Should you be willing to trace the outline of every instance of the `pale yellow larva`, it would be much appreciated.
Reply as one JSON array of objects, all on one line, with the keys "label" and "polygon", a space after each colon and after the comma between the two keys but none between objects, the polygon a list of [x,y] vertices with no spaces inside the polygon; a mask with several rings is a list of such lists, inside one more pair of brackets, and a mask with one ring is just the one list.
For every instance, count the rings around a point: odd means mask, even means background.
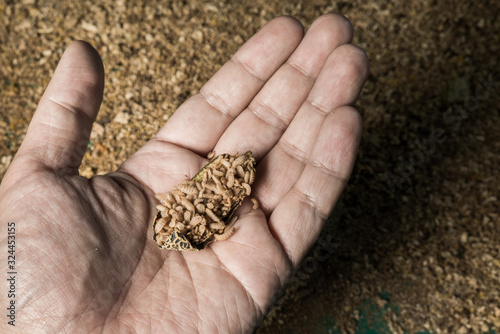
[{"label": "pale yellow larva", "polygon": [[201,182],[197,181],[196,183],[195,181],[195,184],[198,190],[201,191],[202,191],[202,186]]},{"label": "pale yellow larva", "polygon": [[168,222],[168,219],[165,217],[161,217],[157,222],[155,226],[155,233],[159,233]]},{"label": "pale yellow larva", "polygon": [[191,218],[191,213],[192,215],[191,211],[184,211],[184,221],[189,222],[190,222]]},{"label": "pale yellow larva", "polygon": [[221,230],[225,228],[225,224],[221,222],[217,222],[219,223],[210,223],[209,226],[212,230]]},{"label": "pale yellow larva", "polygon": [[224,176],[226,174],[223,171],[219,170],[213,170],[212,178],[213,176],[214,178],[214,176],[219,178]]},{"label": "pale yellow larva", "polygon": [[240,165],[241,166],[237,166],[236,171],[238,176],[240,177],[244,177],[244,172],[245,174],[243,167]]},{"label": "pale yellow larva", "polygon": [[212,177],[213,180],[216,186],[217,186],[221,185],[221,181],[220,180],[218,176],[217,178],[217,176],[213,174]]},{"label": "pale yellow larva", "polygon": [[244,184],[243,182],[242,187],[245,189],[246,193],[247,196],[251,194],[251,188],[249,184],[245,183]]},{"label": "pale yellow larva", "polygon": [[235,229],[236,228],[232,227],[222,234],[214,234],[214,238],[218,241],[222,241],[227,239],[232,236],[233,232],[234,234]]},{"label": "pale yellow larva", "polygon": [[245,155],[241,155],[243,156],[240,156],[234,160],[232,164],[232,168],[236,168],[242,164],[247,158]]},{"label": "pale yellow larva", "polygon": [[232,188],[234,185],[235,180],[234,173],[235,170],[232,167],[230,170],[229,168],[226,174],[227,183],[226,184],[227,188]]},{"label": "pale yellow larva", "polygon": [[211,209],[207,208],[206,208],[205,212],[208,216],[209,217],[215,222],[220,222],[220,220]]},{"label": "pale yellow larva", "polygon": [[249,182],[248,182],[250,185],[254,183],[255,179],[255,172],[253,168],[252,168],[250,169],[249,170],[250,174],[249,178]]},{"label": "pale yellow larva", "polygon": [[205,211],[205,205],[204,205],[201,203],[200,203],[196,205],[196,208],[197,212],[202,213],[206,212]]},{"label": "pale yellow larva", "polygon": [[203,235],[204,234],[206,230],[206,226],[202,224],[203,225],[199,225],[199,229],[198,230],[200,235]]},{"label": "pale yellow larva", "polygon": [[188,210],[192,212],[193,213],[195,212],[195,208],[193,204],[184,197],[185,198],[182,198],[180,203]]},{"label": "pale yellow larva", "polygon": [[197,215],[195,215],[191,220],[189,226],[194,227],[202,223],[203,218],[201,216]]},{"label": "pale yellow larva", "polygon": [[181,184],[176,187],[185,194],[188,195],[194,195],[198,194],[199,190],[194,186],[185,184]]},{"label": "pale yellow larva", "polygon": [[257,210],[259,208],[259,204],[257,200],[255,198],[251,198],[252,204],[253,202],[253,206],[252,208],[253,210]]},{"label": "pale yellow larva", "polygon": [[156,205],[156,209],[159,211],[168,211],[168,208],[161,204],[157,204],[159,205]]},{"label": "pale yellow larva", "polygon": [[225,228],[224,227],[224,232],[221,234],[214,234],[214,238],[218,241],[226,240],[227,239],[234,233],[235,229],[233,226],[236,221],[238,218],[238,216],[235,216],[231,218]]}]

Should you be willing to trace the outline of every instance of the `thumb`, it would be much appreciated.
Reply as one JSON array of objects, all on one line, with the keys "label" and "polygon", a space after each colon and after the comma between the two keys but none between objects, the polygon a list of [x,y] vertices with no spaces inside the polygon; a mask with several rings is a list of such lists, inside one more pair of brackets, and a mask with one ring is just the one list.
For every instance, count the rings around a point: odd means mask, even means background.
[{"label": "thumb", "polygon": [[22,163],[19,168],[63,170],[70,173],[76,173],[86,149],[92,126],[99,109],[102,99],[104,84],[104,72],[102,62],[96,50],[86,42],[78,41],[70,44],[63,55],[30,123],[26,136],[11,166],[15,164],[16,159],[22,160],[28,159],[30,163]]}]

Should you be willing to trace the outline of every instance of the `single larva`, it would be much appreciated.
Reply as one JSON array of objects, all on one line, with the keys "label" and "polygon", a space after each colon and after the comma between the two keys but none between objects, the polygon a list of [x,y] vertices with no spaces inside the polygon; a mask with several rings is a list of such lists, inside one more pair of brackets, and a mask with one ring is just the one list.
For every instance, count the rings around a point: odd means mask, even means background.
[{"label": "single larva", "polygon": [[230,229],[222,234],[214,234],[214,238],[218,241],[222,241],[227,239],[235,232],[235,228],[233,227],[230,228]]},{"label": "single larva", "polygon": [[226,225],[224,223],[220,222],[216,223],[210,223],[209,226],[211,229],[217,230],[221,230],[224,229]]},{"label": "single larva", "polygon": [[168,219],[165,217],[163,217],[159,219],[156,226],[155,227],[155,231],[156,233],[160,232],[163,228],[168,222]]},{"label": "single larva", "polygon": [[196,208],[197,212],[202,213],[206,212],[205,211],[205,205],[201,203],[200,203],[196,205]]},{"label": "single larva", "polygon": [[223,171],[219,170],[214,170],[212,173],[212,175],[217,177],[219,178],[225,176],[225,173]]},{"label": "single larva", "polygon": [[226,174],[227,183],[226,184],[227,188],[232,188],[234,185],[235,177],[234,173],[234,169],[232,167],[230,170],[229,168]]},{"label": "single larva", "polygon": [[188,210],[194,213],[195,209],[194,205],[190,201],[185,198],[182,198],[180,202],[181,205]]},{"label": "single larva", "polygon": [[203,218],[201,216],[197,215],[195,215],[191,220],[189,224],[189,226],[193,227],[197,226],[197,225],[202,223]]},{"label": "single larva", "polygon": [[253,169],[249,169],[250,174],[248,182],[249,184],[253,184],[255,180],[255,170]]},{"label": "single larva", "polygon": [[243,164],[243,163],[246,159],[247,158],[243,155],[239,157],[234,160],[232,164],[232,168],[236,168],[241,165]]},{"label": "single larva", "polygon": [[252,204],[253,202],[253,206],[252,208],[253,210],[257,210],[259,208],[259,204],[257,200],[255,198],[251,198]]},{"label": "single larva", "polygon": [[235,229],[233,226],[236,221],[239,218],[236,216],[234,217],[232,217],[230,221],[229,221],[222,234],[214,234],[214,238],[218,241],[222,241],[227,239],[234,233]]},{"label": "single larva", "polygon": [[238,176],[243,178],[245,174],[245,172],[242,166],[238,166],[236,169]]},{"label": "single larva", "polygon": [[[213,242],[227,239],[236,231],[233,226],[236,219],[233,214],[244,198],[251,193],[251,186],[254,180],[255,170],[255,161],[250,152],[241,155],[235,155],[223,154],[216,157],[210,156],[211,161],[198,172],[192,179],[182,181],[170,192],[163,194],[156,194],[155,198],[160,202],[156,207],[158,212],[153,224],[154,238],[160,248],[178,250],[201,250]],[[252,200],[254,207],[259,205]]]},{"label": "single larva", "polygon": [[197,195],[199,191],[197,187],[195,186],[185,184],[181,184],[177,186],[178,189],[184,193],[190,195]]},{"label": "single larva", "polygon": [[211,209],[207,207],[205,210],[205,212],[209,218],[210,217],[213,221],[217,222],[220,222],[220,220]]},{"label": "single larva", "polygon": [[242,185],[246,192],[246,194],[247,196],[251,194],[251,188],[249,184],[247,183],[243,183]]}]

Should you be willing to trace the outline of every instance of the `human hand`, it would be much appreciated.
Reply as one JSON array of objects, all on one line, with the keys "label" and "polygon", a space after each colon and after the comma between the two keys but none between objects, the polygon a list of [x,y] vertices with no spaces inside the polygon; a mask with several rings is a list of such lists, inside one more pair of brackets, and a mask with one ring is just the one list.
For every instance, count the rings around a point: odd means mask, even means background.
[{"label": "human hand", "polygon": [[[125,162],[116,172],[87,179],[77,173],[103,94],[103,68],[98,54],[85,42],[73,42],[64,54],[30,124],[27,135],[0,186],[1,262],[6,273],[7,223],[14,222],[16,229],[16,328],[1,322],[0,331],[14,330],[25,333],[44,332],[248,332],[256,326],[271,306],[272,299],[316,239],[325,221],[346,184],[352,170],[361,133],[361,117],[351,106],[360,92],[368,74],[368,61],[364,51],[350,44],[353,29],[346,19],[338,15],[329,14],[318,18],[304,37],[302,25],[290,17],[273,19],[245,44],[206,84],[201,90],[182,105],[155,137]],[[252,151],[257,160],[257,177],[252,194],[262,206],[254,211],[246,200],[239,210],[235,233],[229,240],[214,243],[201,252],[181,252],[161,250],[151,238],[151,224],[156,214],[154,193],[169,191],[186,176],[191,177],[208,161],[204,158],[213,148],[217,154]],[[8,306],[6,290],[2,289],[0,306]]]}]

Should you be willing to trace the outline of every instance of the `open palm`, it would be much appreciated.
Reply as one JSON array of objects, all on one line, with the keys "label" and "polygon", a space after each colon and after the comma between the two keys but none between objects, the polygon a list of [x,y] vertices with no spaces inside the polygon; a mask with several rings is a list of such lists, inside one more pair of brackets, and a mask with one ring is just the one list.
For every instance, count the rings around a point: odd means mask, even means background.
[{"label": "open palm", "polygon": [[[280,17],[268,23],[239,50],[207,83],[199,92],[184,103],[155,137],[125,162],[116,172],[87,179],[78,175],[78,168],[85,150],[91,127],[102,99],[104,77],[100,57],[87,43],[75,42],[68,47],[37,109],[24,140],[0,187],[0,213],[2,249],[6,249],[7,221],[16,225],[16,328],[2,321],[0,331],[37,332],[248,332],[256,326],[271,306],[273,295],[279,290],[315,240],[347,181],[354,162],[361,131],[360,115],[351,107],[363,85],[369,69],[365,52],[350,44],[353,28],[341,15],[328,14],[317,19],[304,37],[302,26],[292,18]],[[235,233],[228,241],[216,242],[201,252],[178,252],[159,249],[152,239],[151,224],[156,213],[153,193],[169,191],[180,181],[195,174],[207,161],[204,157],[213,149],[218,154],[252,151],[257,160],[257,179],[252,194],[261,204],[260,210],[253,210],[247,200],[239,210]],[[1,292],[1,305],[8,305],[7,293]],[[7,263],[6,255],[2,254],[1,264]]]}]

